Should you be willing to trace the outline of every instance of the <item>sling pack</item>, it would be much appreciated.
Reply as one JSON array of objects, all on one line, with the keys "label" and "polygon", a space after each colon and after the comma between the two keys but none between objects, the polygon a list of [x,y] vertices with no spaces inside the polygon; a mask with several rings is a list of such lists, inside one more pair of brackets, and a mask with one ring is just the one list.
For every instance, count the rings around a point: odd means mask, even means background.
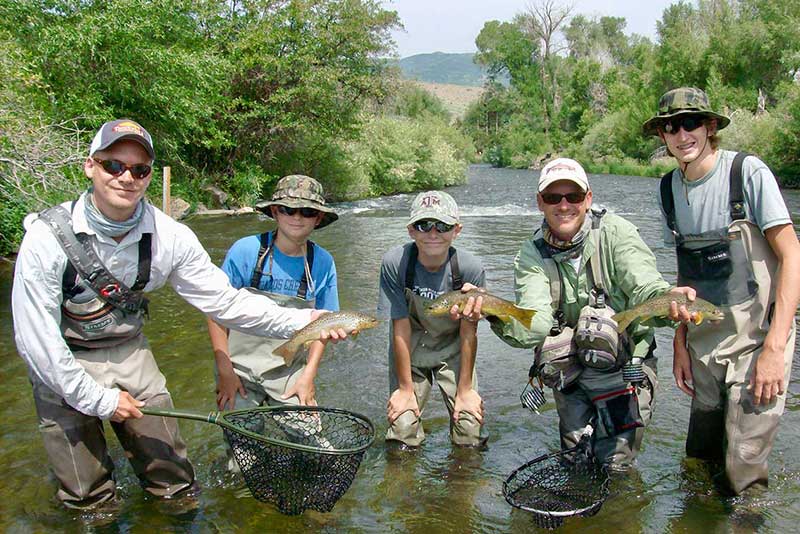
[{"label": "sling pack", "polygon": [[77,277],[83,279],[101,300],[127,314],[148,313],[148,299],[143,295],[142,290],[150,280],[151,252],[152,233],[143,233],[138,245],[138,269],[136,281],[130,288],[114,277],[101,261],[92,247],[88,235],[83,233],[77,234],[72,230],[71,213],[59,205],[45,210],[38,215],[49,227],[67,256],[68,264],[62,279],[62,288],[65,300],[74,295]]},{"label": "sling pack", "polygon": [[[253,272],[251,276],[250,287],[258,289],[263,275],[268,274],[271,276],[271,265],[268,273],[263,272],[264,265],[267,259],[270,255],[274,246],[277,231],[265,232],[259,236],[260,246],[256,263]],[[315,245],[313,241],[307,240],[306,261],[308,269],[304,270],[297,293],[297,297],[305,301],[309,284],[309,274],[313,266]]]},{"label": "sling pack", "polygon": [[[413,292],[413,286],[415,275],[415,269],[418,257],[418,249],[416,243],[412,243],[409,250],[409,260],[406,265],[405,278],[405,287]],[[454,247],[449,247],[449,260],[451,271],[451,278],[454,291],[460,290],[463,285],[463,279],[461,275],[458,263],[457,252]]]}]

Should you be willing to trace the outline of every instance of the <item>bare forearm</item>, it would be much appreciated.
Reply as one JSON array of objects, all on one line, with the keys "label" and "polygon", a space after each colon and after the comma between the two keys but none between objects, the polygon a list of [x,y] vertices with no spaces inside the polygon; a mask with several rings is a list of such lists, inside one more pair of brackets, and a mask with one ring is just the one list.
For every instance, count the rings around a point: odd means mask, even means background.
[{"label": "bare forearm", "polygon": [[308,353],[307,360],[303,375],[313,380],[317,375],[319,366],[325,350],[325,344],[319,341],[315,341],[311,346]]},{"label": "bare forearm", "polygon": [[776,294],[775,306],[769,332],[765,340],[765,347],[780,351],[784,350],[800,299],[800,247],[794,229],[791,225],[785,225],[780,227],[772,228],[765,232],[769,243],[779,260],[779,264],[775,294]]},{"label": "bare forearm", "polygon": [[477,323],[462,320],[460,328],[461,346],[460,366],[457,387],[458,391],[465,391],[473,388],[472,380],[474,369],[477,350]]},{"label": "bare forearm", "polygon": [[230,358],[228,340],[229,330],[209,318],[207,321],[207,326],[214,356],[218,372],[232,371],[232,365]]},{"label": "bare forearm", "polygon": [[398,381],[399,388],[403,390],[409,391],[413,389],[413,384],[411,376],[411,354],[410,350],[411,338],[411,328],[409,319],[401,319],[393,321],[393,346],[395,371]]}]

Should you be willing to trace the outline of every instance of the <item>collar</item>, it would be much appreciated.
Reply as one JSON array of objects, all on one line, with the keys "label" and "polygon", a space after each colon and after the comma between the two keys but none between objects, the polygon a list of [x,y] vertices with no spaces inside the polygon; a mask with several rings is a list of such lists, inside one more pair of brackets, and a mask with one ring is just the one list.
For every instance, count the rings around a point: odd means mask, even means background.
[{"label": "collar", "polygon": [[74,209],[69,202],[64,206],[68,210],[72,209],[72,224],[73,230],[76,234],[81,233],[94,236],[100,242],[118,247],[125,247],[140,241],[142,234],[147,233],[155,234],[155,218],[153,208],[149,201],[145,200],[145,211],[139,224],[132,230],[118,243],[111,237],[96,233],[93,229],[90,228],[85,216],[85,198],[88,193],[85,190],[75,202]]}]

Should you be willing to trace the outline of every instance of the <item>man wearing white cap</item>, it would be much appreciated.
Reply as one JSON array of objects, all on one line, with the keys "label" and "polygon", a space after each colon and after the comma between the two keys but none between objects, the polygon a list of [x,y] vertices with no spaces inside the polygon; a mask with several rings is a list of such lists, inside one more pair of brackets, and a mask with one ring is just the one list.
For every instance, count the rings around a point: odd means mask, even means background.
[{"label": "man wearing white cap", "polygon": [[[657,387],[654,328],[634,322],[622,335],[618,335],[612,316],[670,290],[670,286],[657,271],[655,258],[632,224],[616,215],[592,209],[592,194],[586,173],[578,162],[564,157],[547,164],[541,172],[538,183],[537,205],[545,216],[541,226],[523,245],[515,260],[516,305],[538,311],[529,330],[516,322],[491,321],[493,331],[511,346],[534,348],[535,360],[531,375],[552,388],[559,416],[562,448],[569,448],[577,443],[586,424],[595,425],[594,451],[598,459],[616,468],[624,468],[632,464],[639,450],[645,427],[651,419],[654,394]],[[691,318],[686,311],[674,309],[673,316],[684,320]],[[688,288],[675,288],[676,292],[694,295]],[[465,308],[464,313],[476,313]]]},{"label": "man wearing white cap", "polygon": [[[17,259],[11,298],[17,350],[28,366],[40,428],[51,465],[59,484],[58,499],[69,508],[88,509],[115,497],[114,465],[107,451],[103,421],[108,419],[145,490],[158,497],[169,498],[188,493],[197,484],[174,418],[144,417],[139,407],[172,408],[172,399],[142,331],[148,302],[144,295],[169,283],[180,296],[222,325],[256,335],[287,337],[324,312],[319,310],[292,310],[279,307],[268,298],[233,288],[224,273],[216,268],[192,231],[148,203],[144,196],[151,179],[155,154],[151,135],[135,121],[125,119],[106,122],[93,139],[83,170],[93,185],[75,201],[56,206],[26,219],[26,231]],[[321,338],[339,339],[345,332],[325,332]]]}]

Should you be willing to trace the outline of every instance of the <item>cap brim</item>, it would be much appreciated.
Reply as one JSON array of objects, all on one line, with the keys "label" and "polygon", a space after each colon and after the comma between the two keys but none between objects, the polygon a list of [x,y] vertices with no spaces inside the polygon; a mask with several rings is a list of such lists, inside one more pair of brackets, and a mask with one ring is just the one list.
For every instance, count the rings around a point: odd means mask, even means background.
[{"label": "cap brim", "polygon": [[556,176],[551,178],[546,179],[538,184],[537,191],[540,193],[552,184],[559,181],[569,181],[579,186],[581,190],[585,192],[589,191],[588,183],[584,183],[578,179],[568,177]]},{"label": "cap brim", "polygon": [[276,200],[266,201],[262,201],[256,204],[253,208],[272,218],[270,207],[280,205],[293,208],[301,208],[306,207],[315,209],[323,213],[323,218],[316,228],[320,229],[338,220],[338,216],[333,209],[321,204],[305,199],[301,199],[289,197]]},{"label": "cap brim", "polygon": [[422,220],[433,220],[442,222],[449,225],[455,225],[459,223],[459,220],[454,217],[446,215],[436,214],[419,214],[409,219],[407,226],[413,225],[415,223]]},{"label": "cap brim", "polygon": [[658,128],[665,120],[684,114],[703,115],[712,118],[717,119],[717,130],[723,129],[730,124],[730,118],[715,112],[707,111],[688,110],[688,109],[668,114],[660,115],[653,117],[644,123],[642,127],[643,134],[647,136],[658,136]]}]

